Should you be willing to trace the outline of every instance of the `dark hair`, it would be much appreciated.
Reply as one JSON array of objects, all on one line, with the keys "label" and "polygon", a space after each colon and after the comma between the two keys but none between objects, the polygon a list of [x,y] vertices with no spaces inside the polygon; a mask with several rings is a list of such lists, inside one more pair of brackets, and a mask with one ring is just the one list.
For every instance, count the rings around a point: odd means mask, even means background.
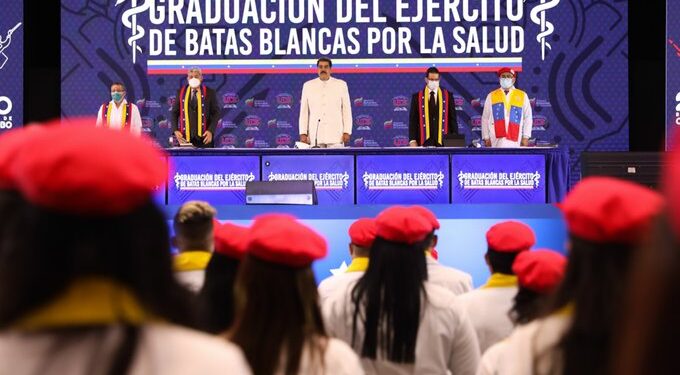
[{"label": "dark hair", "polygon": [[605,374],[608,368],[613,335],[617,327],[627,289],[626,284],[633,247],[627,245],[615,244],[597,244],[570,235],[572,245],[564,278],[543,316],[547,316],[571,304],[575,307],[569,328],[563,335],[556,349],[562,352],[561,358],[562,374],[566,375],[587,374]]},{"label": "dark hair", "polygon": [[317,68],[321,62],[327,62],[332,69],[332,62],[330,58],[326,57],[322,57],[317,60]]},{"label": "dark hair", "polygon": [[501,252],[493,250],[488,247],[487,256],[488,261],[493,273],[499,273],[504,274],[513,275],[512,266],[519,252]]},{"label": "dark hair", "polygon": [[121,86],[123,89],[123,91],[126,91],[126,87],[124,83],[120,82],[113,82],[112,84],[111,82],[110,88],[113,88],[113,86]]},{"label": "dark hair", "polygon": [[440,72],[436,67],[432,66],[433,67],[430,67],[426,70],[425,77],[428,77],[430,73],[440,74]]},{"label": "dark hair", "polygon": [[193,325],[193,316],[189,307],[191,295],[178,284],[172,272],[168,230],[164,214],[150,202],[130,213],[113,217],[88,217],[59,213],[29,204],[23,205],[23,209],[16,213],[18,222],[11,244],[2,251],[0,262],[0,329],[6,328],[24,315],[54,298],[72,282],[82,277],[95,276],[107,277],[129,288],[143,306],[159,317],[178,324]]},{"label": "dark hair", "polygon": [[239,266],[242,261],[219,253],[213,253],[206,269],[204,283],[198,295],[199,317],[199,324],[201,329],[214,334],[225,332],[231,327],[234,317],[234,286]]},{"label": "dark hair", "polygon": [[179,251],[188,250],[211,250],[209,244],[213,237],[213,221],[217,211],[208,203],[201,201],[190,201],[185,203],[179,208],[174,217],[173,223],[173,227],[175,231],[175,236],[180,239],[185,247]]},{"label": "dark hair", "polygon": [[247,254],[238,271],[235,290],[237,307],[234,324],[228,335],[230,340],[241,347],[250,365],[254,375],[271,375],[279,368],[284,368],[286,375],[298,374],[304,348],[310,348],[310,357],[322,366],[327,336],[318,302],[318,294],[313,272],[310,267],[294,268],[262,260]]},{"label": "dark hair", "polygon": [[680,363],[677,359],[677,339],[680,335],[680,324],[677,319],[680,314],[680,242],[670,223],[669,219],[665,213],[655,221],[648,240],[634,256],[629,282],[628,295],[623,306],[623,316],[620,320],[620,329],[614,339],[615,344],[611,359],[612,374],[630,375],[645,374],[680,374]]},{"label": "dark hair", "polygon": [[[168,228],[163,213],[150,202],[130,213],[113,217],[85,217],[56,212],[25,203],[14,214],[17,223],[9,240],[0,252],[0,329],[5,329],[27,314],[55,298],[77,279],[92,276],[105,277],[121,284],[130,290],[145,309],[156,316],[169,322],[192,326],[193,321],[191,294],[180,286],[175,279],[172,271]],[[132,362],[138,339],[138,328],[127,327],[119,346],[112,354],[111,366],[108,373],[126,372]],[[102,327],[91,327],[87,329],[98,330]]]},{"label": "dark hair", "polygon": [[541,315],[545,310],[545,305],[547,301],[547,297],[546,296],[529,289],[519,286],[518,291],[513,300],[513,305],[509,313],[510,318],[516,324],[526,324],[541,316]]},{"label": "dark hair", "polygon": [[[360,356],[373,359],[383,356],[390,361],[400,363],[414,363],[416,343],[420,320],[422,298],[425,294],[424,284],[428,276],[424,251],[426,247],[426,241],[411,245],[389,241],[377,236],[371,248],[368,268],[352,290],[351,297],[354,309],[352,328],[352,344],[355,348],[358,338],[357,333],[358,325],[362,323],[364,327],[364,334]],[[362,316],[366,319],[360,322]]]}]

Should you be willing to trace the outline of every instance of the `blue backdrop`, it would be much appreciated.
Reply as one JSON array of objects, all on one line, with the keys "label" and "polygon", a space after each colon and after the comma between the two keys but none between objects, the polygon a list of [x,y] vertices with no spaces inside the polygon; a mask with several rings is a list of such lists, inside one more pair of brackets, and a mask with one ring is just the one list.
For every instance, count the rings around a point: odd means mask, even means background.
[{"label": "blue backdrop", "polygon": [[[352,1],[351,17],[347,18],[348,8],[338,9],[335,2],[312,0],[293,2],[302,7],[281,15],[273,6],[262,13],[258,1],[188,1],[184,4],[198,4],[198,12],[188,12],[186,7],[171,12],[158,0],[115,0],[102,1],[62,0],[62,108],[64,117],[96,113],[100,103],[109,100],[109,84],[116,79],[126,83],[129,97],[141,107],[145,130],[166,145],[170,131],[168,110],[189,66],[200,66],[207,72],[205,83],[218,91],[223,108],[216,138],[218,147],[290,147],[297,138],[299,102],[303,82],[315,77],[313,66],[316,57],[325,53],[336,59],[336,77],[347,80],[353,105],[354,128],[352,146],[362,147],[407,145],[409,95],[424,87],[423,72],[428,65],[438,65],[444,72],[442,85],[454,92],[461,132],[471,138],[478,138],[481,112],[486,94],[498,86],[497,76],[490,72],[505,64],[521,70],[517,85],[528,93],[534,109],[534,137],[541,141],[563,144],[570,150],[574,181],[579,178],[578,155],[583,151],[628,150],[628,2],[585,2],[578,0],[505,0],[497,2],[470,2],[471,10],[446,10],[442,2],[418,19],[418,3],[399,0]],[[218,19],[204,7],[206,3],[223,5]],[[308,49],[281,50],[287,46],[305,45],[312,38],[316,41]],[[397,4],[406,5],[406,10],[397,11]],[[277,19],[264,21],[273,13]]]},{"label": "blue backdrop", "polygon": [[[439,242],[437,247],[440,262],[446,265],[456,267],[472,275],[475,286],[481,286],[490,275],[483,258],[486,251],[486,243],[485,234],[488,228],[500,221],[513,219],[522,221],[532,227],[536,235],[537,242],[535,248],[548,248],[565,253],[566,229],[561,213],[555,207],[548,205],[468,205],[463,204],[455,206],[441,205],[427,205],[437,216],[441,224],[441,228],[438,232]],[[217,207],[219,220],[234,222],[243,225],[249,225],[252,218],[262,213],[281,212],[293,214],[325,237],[329,245],[329,252],[327,257],[314,263],[313,267],[318,282],[331,275],[331,270],[336,270],[351,261],[348,251],[349,238],[346,232],[353,221],[361,217],[373,217],[387,206],[366,205],[364,206],[345,206],[329,210],[320,210],[314,207],[266,206]],[[178,206],[167,206],[166,211],[169,218],[176,213]]]},{"label": "blue backdrop", "polygon": [[15,0],[3,2],[2,18],[0,20],[0,133],[22,125],[23,121],[23,81],[24,61],[23,57],[24,49],[23,0]]}]

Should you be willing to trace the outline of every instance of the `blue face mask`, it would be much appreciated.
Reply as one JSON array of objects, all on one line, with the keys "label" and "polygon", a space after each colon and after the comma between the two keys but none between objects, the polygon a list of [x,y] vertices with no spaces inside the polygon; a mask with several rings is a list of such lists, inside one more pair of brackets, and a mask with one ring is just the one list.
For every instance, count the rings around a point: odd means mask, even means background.
[{"label": "blue face mask", "polygon": [[113,92],[112,91],[111,96],[114,102],[119,102],[121,101],[123,97],[123,93],[119,92]]}]

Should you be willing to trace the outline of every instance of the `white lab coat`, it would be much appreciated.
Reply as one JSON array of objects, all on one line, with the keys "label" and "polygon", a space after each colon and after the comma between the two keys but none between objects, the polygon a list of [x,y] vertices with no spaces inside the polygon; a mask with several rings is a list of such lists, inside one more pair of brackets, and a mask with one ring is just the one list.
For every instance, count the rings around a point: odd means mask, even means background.
[{"label": "white lab coat", "polygon": [[516,287],[496,287],[480,288],[461,296],[458,301],[467,313],[471,320],[478,338],[480,347],[480,352],[484,353],[489,347],[510,335],[514,327],[513,323],[507,314],[513,306],[513,300],[519,289]]},{"label": "white lab coat", "polygon": [[[111,117],[109,124],[109,128],[112,129],[121,130],[122,126],[122,114],[123,106],[127,105],[128,101],[124,98],[121,104],[118,108],[112,100],[108,106],[112,106]],[[142,130],[142,123],[140,113],[138,107],[134,104],[132,104],[132,111],[130,120],[130,132],[136,135],[140,135]],[[98,126],[105,126],[102,121],[102,112],[105,106],[101,105],[99,109],[96,124]]]},{"label": "white lab coat", "polygon": [[501,357],[505,355],[505,351],[508,350],[508,344],[507,340],[503,340],[493,345],[486,350],[483,354],[477,371],[477,375],[496,375],[498,372],[501,365]]},{"label": "white lab coat", "polygon": [[472,276],[469,274],[454,268],[445,266],[441,264],[429,255],[426,258],[428,273],[428,281],[434,284],[445,288],[455,295],[460,295],[469,292],[473,289]]},{"label": "white lab coat", "polygon": [[[314,362],[311,359],[309,350],[305,347],[300,363],[298,374],[303,375],[312,374],[335,375],[363,375],[364,371],[358,356],[354,352],[345,342],[335,338],[330,338],[327,345],[324,355],[324,367],[323,371],[319,368],[318,361]],[[285,375],[285,368],[279,368],[274,375]]]},{"label": "white lab coat", "polygon": [[341,144],[343,133],[351,134],[353,121],[349,91],[345,81],[330,77],[326,82],[318,78],[308,81],[303,85],[299,123],[299,134],[308,134],[311,145],[334,145]]},{"label": "white lab coat", "polygon": [[555,349],[572,320],[567,314],[555,314],[516,328],[508,338],[502,341],[498,348],[492,347],[485,353],[485,357],[478,370],[478,374],[513,375],[560,374],[562,365],[560,359],[561,353]]},{"label": "white lab coat", "polygon": [[[425,283],[427,298],[421,306],[422,316],[419,327],[416,346],[416,361],[412,364],[400,364],[382,360],[360,359],[367,374],[416,374],[421,375],[453,373],[457,375],[474,374],[477,368],[480,355],[474,330],[466,314],[456,303],[456,297],[446,289],[430,283]],[[352,323],[354,307],[351,302],[351,291],[353,283],[343,290],[339,290],[326,300],[323,309],[329,333],[349,343],[352,339]],[[358,335],[354,351],[360,354],[363,333],[361,333],[361,323],[358,328]]]},{"label": "white lab coat", "polygon": [[[494,121],[492,111],[492,96],[490,92],[485,99],[482,117],[482,138],[491,140],[492,147],[499,148],[515,148],[520,147],[522,138],[531,138],[533,123],[533,119],[532,110],[528,96],[524,92],[524,100],[522,110],[522,120],[520,126],[520,131],[518,141],[512,141],[507,138],[496,138],[495,134]],[[509,102],[512,93],[515,88],[513,86],[505,97],[506,102]],[[506,131],[509,123],[509,111],[506,109],[505,118]]]},{"label": "white lab coat", "polygon": [[189,271],[174,271],[175,277],[179,283],[187,289],[197,294],[202,288],[204,283],[205,277],[205,270],[191,270]]},{"label": "white lab coat", "polygon": [[364,272],[357,271],[355,272],[345,272],[340,274],[334,275],[325,279],[320,283],[318,287],[318,291],[320,299],[320,303],[322,304],[331,296],[336,293],[337,290],[344,290],[351,284],[363,276]]},{"label": "white lab coat", "polygon": [[[112,353],[118,346],[121,338],[122,330],[120,326],[113,326],[100,330],[28,333],[20,331],[7,330],[0,333],[0,375],[49,374],[89,375],[105,374],[109,367]],[[173,325],[158,323],[143,326],[132,362],[128,374],[162,374],[166,375],[205,374],[221,374],[246,375],[251,373],[244,356],[239,348],[225,340]]]}]

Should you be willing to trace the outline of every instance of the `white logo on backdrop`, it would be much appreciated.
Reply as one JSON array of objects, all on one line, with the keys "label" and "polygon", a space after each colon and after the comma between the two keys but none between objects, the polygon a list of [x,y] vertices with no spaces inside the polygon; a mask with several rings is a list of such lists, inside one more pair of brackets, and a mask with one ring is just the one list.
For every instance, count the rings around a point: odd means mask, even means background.
[{"label": "white logo on backdrop", "polygon": [[0,35],[0,70],[4,68],[5,65],[9,59],[7,55],[5,54],[5,50],[9,47],[12,41],[12,34],[23,24],[20,22],[15,26],[7,31],[7,35],[4,40]]},{"label": "white logo on backdrop", "polygon": [[546,49],[552,49],[550,43],[546,41],[546,38],[553,33],[555,29],[553,24],[545,19],[547,10],[554,8],[560,3],[560,0],[541,0],[539,5],[535,6],[530,13],[530,17],[532,22],[540,26],[540,32],[536,37],[537,42],[541,45],[541,52],[542,60],[545,60]]},{"label": "white logo on backdrop", "polygon": [[[138,45],[137,41],[143,38],[147,31],[141,26],[137,24],[137,14],[143,13],[150,9],[153,4],[154,0],[131,0],[131,8],[124,12],[122,16],[122,22],[125,27],[131,30],[131,36],[127,41],[128,45],[132,47],[133,65],[136,61],[137,53],[143,53],[142,48]],[[115,6],[121,5],[129,0],[117,0]],[[140,6],[137,2],[141,2]]]}]

